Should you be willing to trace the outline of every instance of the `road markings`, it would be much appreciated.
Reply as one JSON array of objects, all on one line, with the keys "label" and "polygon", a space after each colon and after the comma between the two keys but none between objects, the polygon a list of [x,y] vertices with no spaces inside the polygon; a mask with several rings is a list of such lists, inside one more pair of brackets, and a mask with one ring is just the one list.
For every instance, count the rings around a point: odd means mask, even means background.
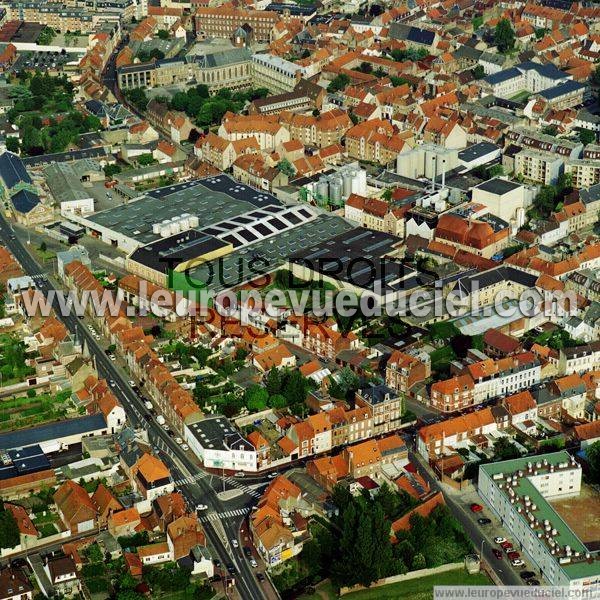
[{"label": "road markings", "polygon": [[174,485],[177,487],[181,487],[189,485],[193,485],[197,481],[206,478],[206,473],[200,471],[199,473],[180,479],[174,481]]},{"label": "road markings", "polygon": [[212,512],[206,514],[199,518],[202,523],[218,521],[222,519],[227,519],[235,517],[244,516],[250,513],[251,509],[249,508],[241,508],[220,513]]},{"label": "road markings", "polygon": [[258,491],[251,488],[241,483],[234,479],[229,477],[225,477],[224,480],[226,483],[242,491],[246,494],[257,499],[261,498],[262,494]]}]

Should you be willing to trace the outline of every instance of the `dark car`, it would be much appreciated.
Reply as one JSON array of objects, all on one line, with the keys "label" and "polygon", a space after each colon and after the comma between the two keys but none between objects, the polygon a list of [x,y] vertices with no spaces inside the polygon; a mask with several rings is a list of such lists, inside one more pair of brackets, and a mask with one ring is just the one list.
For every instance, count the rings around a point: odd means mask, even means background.
[{"label": "dark car", "polygon": [[265,581],[265,578],[263,574],[261,573],[257,573],[256,578],[257,576],[258,581],[262,583],[263,582]]},{"label": "dark car", "polygon": [[502,552],[499,550],[495,548],[491,550],[497,559],[502,559],[503,557]]},{"label": "dark car", "polygon": [[487,525],[491,523],[491,519],[487,518],[480,518],[477,520],[480,525]]},{"label": "dark car", "polygon": [[246,558],[250,558],[252,555],[251,549],[247,546],[244,546],[243,548],[243,552],[246,557]]},{"label": "dark car", "polygon": [[235,565],[234,567],[233,563],[227,563],[226,568],[230,575],[234,575],[236,572]]},{"label": "dark car", "polygon": [[527,585],[532,586],[539,586],[541,585],[539,580],[535,579],[531,579],[527,580]]},{"label": "dark car", "polygon": [[521,579],[525,580],[530,579],[535,577],[535,573],[531,571],[524,571],[519,574],[519,575]]},{"label": "dark car", "polygon": [[219,567],[221,566],[221,562],[218,558],[214,558],[216,559],[213,559],[213,564],[215,567]]}]

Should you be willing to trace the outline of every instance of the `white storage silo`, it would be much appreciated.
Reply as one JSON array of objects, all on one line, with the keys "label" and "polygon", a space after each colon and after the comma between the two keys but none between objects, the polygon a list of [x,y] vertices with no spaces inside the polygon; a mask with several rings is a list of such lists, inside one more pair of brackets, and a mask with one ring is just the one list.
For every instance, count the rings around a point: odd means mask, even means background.
[{"label": "white storage silo", "polygon": [[322,202],[327,201],[329,196],[328,193],[328,189],[329,187],[327,178],[321,178],[317,185],[317,194],[318,200]]},{"label": "white storage silo", "polygon": [[152,225],[152,232],[155,234],[159,234],[161,229],[161,224],[157,222]]},{"label": "white storage silo", "polygon": [[193,215],[189,217],[189,220],[190,228],[197,227],[199,224],[199,220],[198,216]]},{"label": "white storage silo", "polygon": [[346,200],[352,193],[352,177],[351,173],[347,170],[345,170],[342,175],[343,185],[343,196]]},{"label": "white storage silo", "polygon": [[359,194],[365,196],[367,195],[367,172],[363,169],[359,169],[357,175],[358,182]]}]

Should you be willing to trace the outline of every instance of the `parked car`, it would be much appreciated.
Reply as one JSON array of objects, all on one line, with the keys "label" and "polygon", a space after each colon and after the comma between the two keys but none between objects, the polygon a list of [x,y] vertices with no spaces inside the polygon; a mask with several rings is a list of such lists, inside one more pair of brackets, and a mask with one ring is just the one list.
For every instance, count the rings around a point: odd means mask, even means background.
[{"label": "parked car", "polygon": [[492,551],[495,557],[500,560],[503,558],[502,552],[499,550],[495,548],[491,550]]},{"label": "parked car", "polygon": [[196,510],[198,511],[202,511],[207,509],[208,507],[207,505],[203,504],[199,504],[196,506]]},{"label": "parked car", "polygon": [[516,559],[512,560],[511,561],[511,565],[515,567],[524,566],[524,564],[525,564],[523,560],[519,558]]},{"label": "parked car", "polygon": [[256,578],[257,576],[258,581],[261,582],[261,583],[265,581],[265,577],[264,577],[263,573],[257,573]]},{"label": "parked car", "polygon": [[470,506],[470,510],[475,513],[480,512],[483,510],[483,506],[479,504],[475,503],[472,503]]},{"label": "parked car", "polygon": [[239,544],[237,540],[236,539],[232,539],[231,541],[232,547],[237,548],[239,547]]},{"label": "parked car", "polygon": [[258,564],[254,558],[252,556],[249,561],[252,568],[257,568],[258,566]]},{"label": "parked car", "polygon": [[189,450],[189,448],[188,444],[184,443],[181,446],[182,450],[187,451]]},{"label": "parked car", "polygon": [[244,554],[247,558],[251,558],[252,555],[251,550],[248,546],[244,546],[243,548],[243,552]]},{"label": "parked car", "polygon": [[487,525],[491,523],[491,519],[487,518],[480,518],[477,520],[480,525]]},{"label": "parked car", "polygon": [[180,437],[176,437],[175,440],[175,442],[179,445],[183,444],[183,439]]},{"label": "parked car", "polygon": [[505,541],[499,545],[505,550],[512,549],[513,547],[512,543],[509,541]]},{"label": "parked car", "polygon": [[535,579],[531,579],[527,580],[527,585],[532,586],[539,586],[541,585],[539,580]]},{"label": "parked car", "polygon": [[530,579],[535,577],[535,573],[531,571],[524,571],[519,574],[519,575],[521,579],[526,580]]},{"label": "parked car", "polygon": [[506,542],[507,541],[506,538],[498,536],[500,537],[494,537],[494,542],[497,544],[502,544]]},{"label": "parked car", "polygon": [[236,570],[233,564],[234,563],[227,563],[226,567],[228,572],[230,575],[234,575],[236,572]]},{"label": "parked car", "polygon": [[514,560],[520,558],[520,556],[519,552],[513,551],[509,551],[507,554],[507,555],[510,560]]}]

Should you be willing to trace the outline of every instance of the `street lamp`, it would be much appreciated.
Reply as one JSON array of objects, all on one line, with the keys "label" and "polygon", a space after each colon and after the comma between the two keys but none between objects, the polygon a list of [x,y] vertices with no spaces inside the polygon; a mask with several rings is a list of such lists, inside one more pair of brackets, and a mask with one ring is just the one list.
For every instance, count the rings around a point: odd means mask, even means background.
[{"label": "street lamp", "polygon": [[482,538],[481,542],[480,551],[480,561],[483,560],[483,549],[485,541],[485,538]]}]

